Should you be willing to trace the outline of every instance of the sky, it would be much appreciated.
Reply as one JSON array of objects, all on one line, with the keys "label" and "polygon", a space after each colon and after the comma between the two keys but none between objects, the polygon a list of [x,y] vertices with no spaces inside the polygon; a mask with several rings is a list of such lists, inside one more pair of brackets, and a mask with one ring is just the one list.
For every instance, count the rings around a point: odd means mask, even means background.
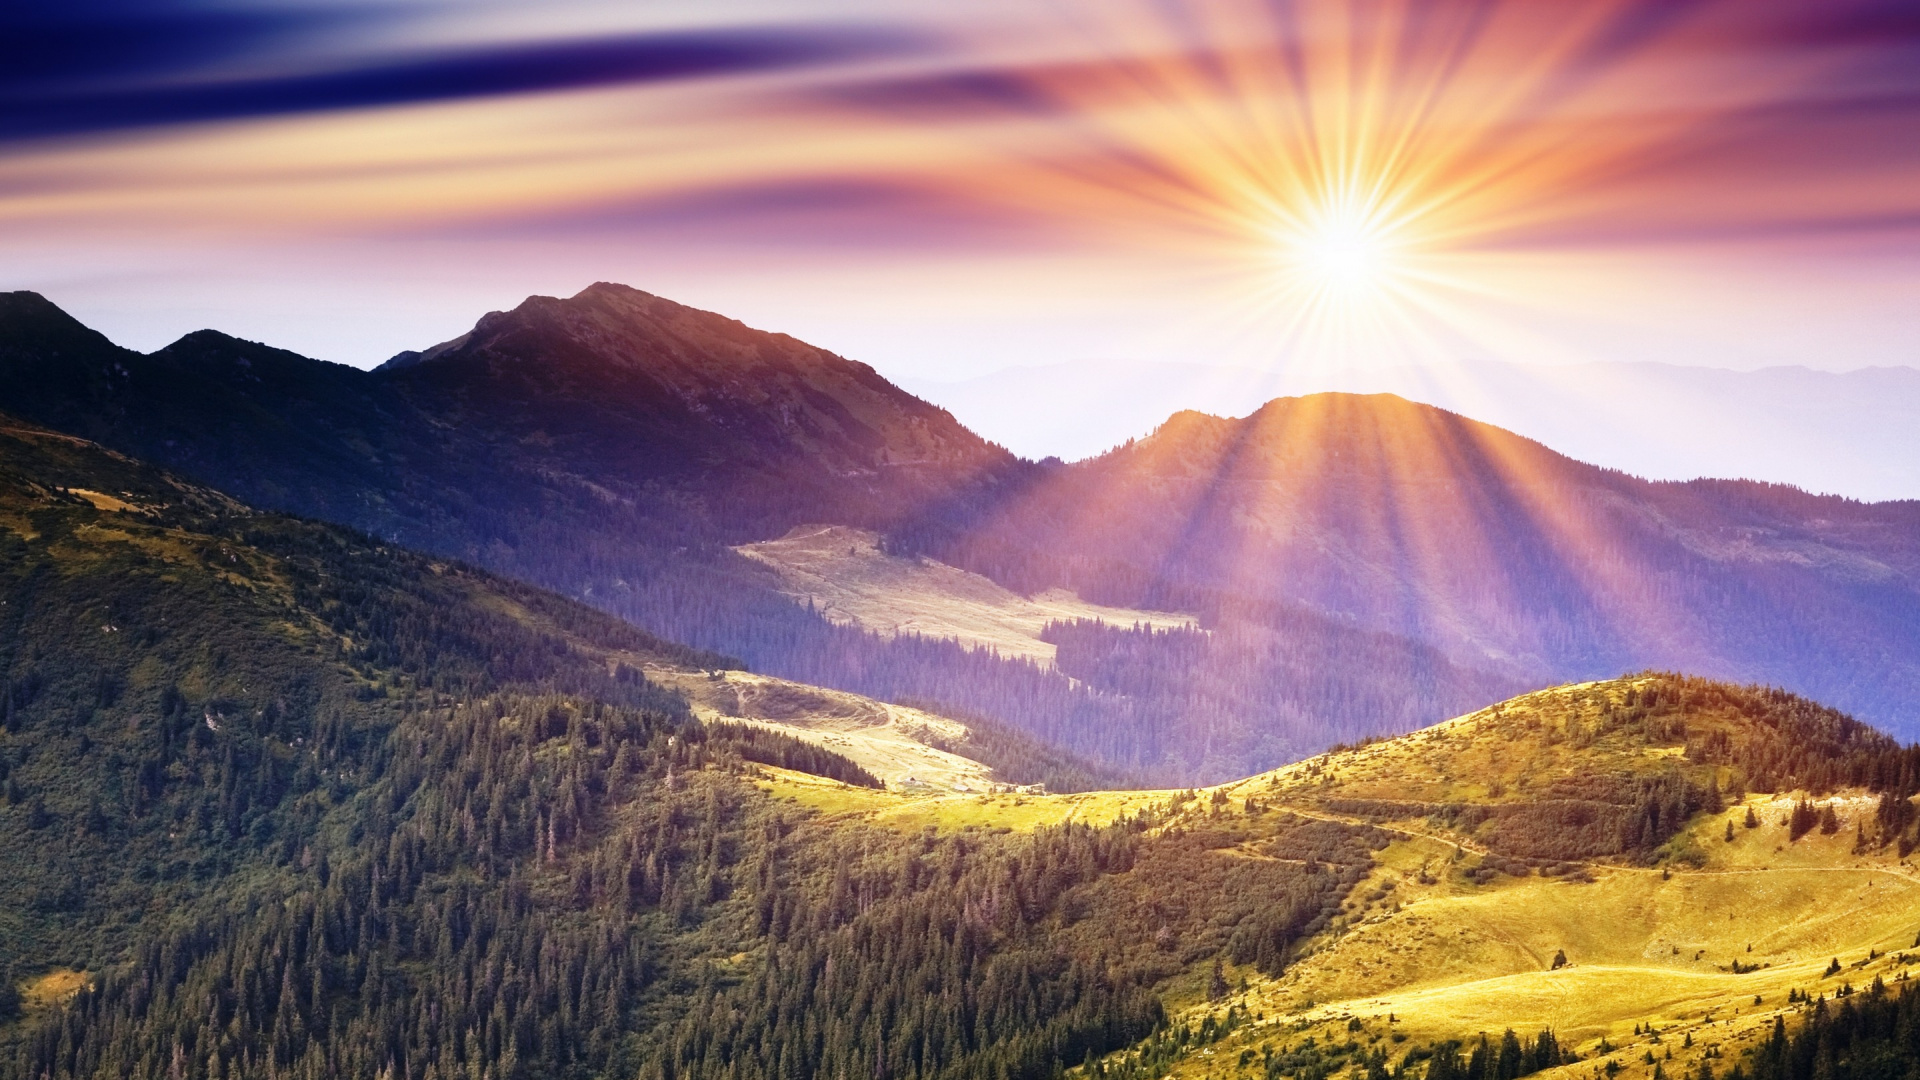
[{"label": "sky", "polygon": [[906,379],[963,379],[1009,367],[1090,360],[1198,363],[1294,373],[1482,361],[1540,364],[1633,360],[1744,369],[1790,364],[1835,371],[1920,363],[1920,10],[1909,0],[1361,0],[743,0],[507,3],[482,0],[14,0],[0,10],[0,288],[37,290],[125,345],[149,350],[205,325],[359,367],[460,334],[484,311],[610,279],[792,334]]}]

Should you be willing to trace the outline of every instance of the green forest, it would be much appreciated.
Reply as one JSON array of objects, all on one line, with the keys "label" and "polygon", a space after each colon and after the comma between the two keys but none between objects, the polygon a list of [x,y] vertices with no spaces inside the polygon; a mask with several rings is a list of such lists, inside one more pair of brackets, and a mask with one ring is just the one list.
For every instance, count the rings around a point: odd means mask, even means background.
[{"label": "green forest", "polygon": [[1144,1038],[1166,1023],[1156,988],[1228,953],[1275,968],[1297,938],[1319,931],[1383,842],[1366,828],[1265,814],[1260,833],[1310,856],[1302,863],[1207,858],[1248,838],[1247,825],[1169,829],[1156,811],[1101,828],[1067,825],[1024,834],[981,828],[911,834],[819,821],[764,794],[751,780],[763,763],[871,784],[847,759],[764,731],[701,724],[639,671],[647,662],[710,670],[732,661],[667,644],[589,608],[331,526],[259,513],[71,439],[17,431],[0,438],[4,705],[0,823],[0,960],[11,976],[67,966],[99,976],[70,1004],[6,1025],[0,1069],[12,1076],[648,1076],[834,1075],[1040,1077]]}]

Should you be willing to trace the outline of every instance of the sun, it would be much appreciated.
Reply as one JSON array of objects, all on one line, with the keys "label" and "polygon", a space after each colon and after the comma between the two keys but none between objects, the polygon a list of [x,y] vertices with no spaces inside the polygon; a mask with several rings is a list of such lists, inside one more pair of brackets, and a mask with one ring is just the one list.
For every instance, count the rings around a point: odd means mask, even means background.
[{"label": "sun", "polygon": [[1259,297],[1268,322],[1267,338],[1295,363],[1361,364],[1400,354],[1409,342],[1430,343],[1436,311],[1444,310],[1444,293],[1450,282],[1444,255],[1436,255],[1433,233],[1416,192],[1397,188],[1385,177],[1369,179],[1357,174],[1348,183],[1305,186],[1286,197],[1277,193],[1267,201],[1265,220],[1256,233],[1262,240]]},{"label": "sun", "polygon": [[1322,297],[1356,299],[1388,291],[1402,270],[1406,244],[1401,232],[1381,209],[1362,200],[1338,197],[1318,201],[1278,236],[1286,268],[1301,286]]},{"label": "sun", "polygon": [[1385,247],[1380,237],[1361,223],[1347,220],[1334,220],[1326,223],[1303,240],[1301,253],[1304,261],[1312,271],[1335,287],[1352,288],[1371,284],[1383,270]]}]

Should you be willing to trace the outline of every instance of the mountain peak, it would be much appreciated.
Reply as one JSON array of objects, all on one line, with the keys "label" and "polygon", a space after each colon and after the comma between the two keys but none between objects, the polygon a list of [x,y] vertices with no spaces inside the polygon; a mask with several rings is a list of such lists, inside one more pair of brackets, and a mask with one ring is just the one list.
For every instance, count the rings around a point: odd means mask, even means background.
[{"label": "mountain peak", "polygon": [[756,458],[783,471],[804,461],[842,475],[870,475],[878,467],[902,465],[976,465],[1012,459],[979,439],[944,412],[893,386],[871,368],[782,334],[772,333],[621,284],[600,281],[567,298],[533,295],[509,311],[487,313],[466,335],[416,353],[401,353],[382,366],[381,373],[412,391],[455,398],[527,438],[619,449],[623,457],[652,445],[667,460],[700,469]]},{"label": "mountain peak", "polygon": [[597,281],[582,289],[570,299],[577,301],[652,301],[670,304],[676,307],[681,306],[658,296],[622,283],[603,281]]},{"label": "mountain peak", "polygon": [[1206,469],[1211,474],[1251,469],[1248,479],[1264,485],[1274,480],[1274,467],[1403,476],[1458,480],[1451,472],[1468,463],[1527,462],[1530,469],[1548,473],[1593,469],[1556,454],[1531,440],[1444,409],[1385,393],[1326,392],[1273,398],[1246,416],[1233,419],[1185,409],[1172,415],[1147,438],[1122,447],[1100,459],[1110,465],[1125,462],[1152,469]]},{"label": "mountain peak", "polygon": [[154,354],[156,356],[183,357],[195,357],[213,353],[231,353],[239,351],[264,350],[284,352],[263,344],[236,337],[214,329],[200,329],[183,335]]},{"label": "mountain peak", "polygon": [[852,364],[784,335],[756,330],[734,319],[682,304],[620,283],[596,282],[568,298],[533,294],[509,311],[489,311],[465,334],[425,349],[399,352],[380,367],[388,373],[428,367],[465,367],[469,379],[477,362],[502,375],[508,366],[603,376],[614,372],[643,370],[671,381],[691,375],[689,364],[709,376],[725,367],[752,367],[752,361],[783,353],[783,360],[825,358]]},{"label": "mountain peak", "polygon": [[477,336],[484,337],[522,320],[560,313],[594,310],[617,317],[647,310],[662,305],[670,309],[691,310],[657,296],[620,283],[601,281],[589,285],[570,297],[562,298],[538,294],[530,295],[510,311],[495,310],[484,313],[466,333],[423,349],[399,351],[374,370],[388,373],[414,368],[460,350]]},{"label": "mountain peak", "polygon": [[22,353],[34,352],[68,357],[103,350],[118,350],[108,338],[85,325],[40,293],[24,290],[0,293],[0,350]]}]

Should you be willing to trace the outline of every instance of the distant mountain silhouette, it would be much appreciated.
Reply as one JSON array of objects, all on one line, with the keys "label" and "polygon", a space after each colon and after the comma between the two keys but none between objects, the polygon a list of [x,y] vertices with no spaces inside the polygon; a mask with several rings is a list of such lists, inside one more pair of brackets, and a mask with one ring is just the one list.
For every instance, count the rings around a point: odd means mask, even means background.
[{"label": "distant mountain silhouette", "polygon": [[[0,409],[168,466],[255,504],[335,521],[577,596],[674,640],[735,655],[772,674],[1004,720],[1076,752],[1168,784],[1238,775],[1334,742],[1428,723],[1533,685],[1654,666],[1775,683],[1834,702],[1902,735],[1920,731],[1920,504],[1866,505],[1747,482],[1652,483],[1583,464],[1504,431],[1398,397],[1329,395],[1275,401],[1244,421],[1181,412],[1149,438],[1075,466],[1022,461],[854,361],[631,289],[608,284],[484,316],[470,333],[364,373],[203,330],[146,356],[114,345],[33,293],[0,295]],[[1174,635],[1075,624],[1053,628],[1060,668],[1048,672],[947,643],[879,637],[827,622],[781,595],[771,572],[728,549],[808,523],[852,524],[884,533],[890,550],[948,560],[1024,592],[1064,585],[1098,602],[1201,613],[1208,630]]]},{"label": "distant mountain silhouette", "polygon": [[1150,431],[1175,410],[1188,409],[1225,416],[1244,416],[1276,397],[1324,392],[1389,393],[1454,411],[1535,439],[1570,457],[1654,479],[1742,476],[1872,501],[1920,497],[1920,372],[1912,367],[1881,367],[1838,373],[1791,366],[1742,371],[1646,362],[1612,362],[1557,365],[1470,361],[1421,366],[1346,370],[1262,369],[1183,363],[1087,360],[1008,369],[959,381],[901,380],[904,387],[949,409],[975,431],[1026,456],[1077,460],[1099,454]]},{"label": "distant mountain silhouette", "polygon": [[513,311],[489,313],[467,335],[422,353],[404,354],[371,373],[200,330],[149,356],[120,348],[33,293],[0,294],[0,398],[22,415],[191,472],[215,486],[256,503],[338,520],[411,544],[498,563],[525,513],[556,529],[576,514],[603,526],[611,514],[698,538],[756,539],[815,516],[879,526],[930,495],[947,496],[1015,460],[860,363],[622,286],[597,284],[566,300],[534,296]]}]

